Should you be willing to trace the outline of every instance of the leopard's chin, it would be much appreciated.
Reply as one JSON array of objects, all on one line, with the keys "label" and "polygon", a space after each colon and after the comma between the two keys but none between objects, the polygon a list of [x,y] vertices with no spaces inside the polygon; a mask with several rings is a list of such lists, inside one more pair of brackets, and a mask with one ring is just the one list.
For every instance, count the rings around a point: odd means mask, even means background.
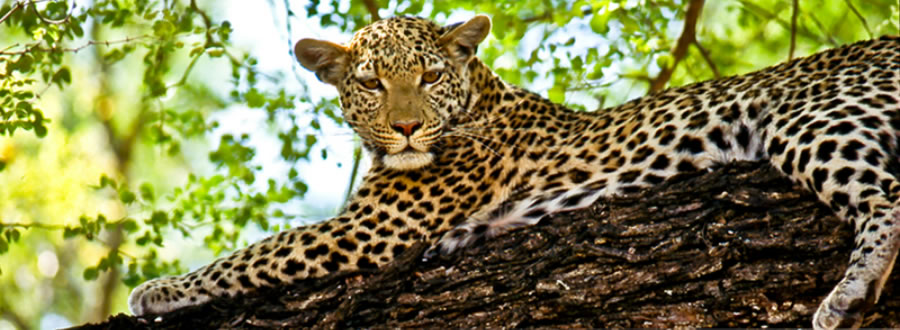
[{"label": "leopard's chin", "polygon": [[405,171],[419,169],[431,164],[434,159],[434,155],[430,152],[425,152],[413,150],[407,150],[402,152],[393,154],[384,154],[382,157],[382,161],[385,166],[393,169]]}]

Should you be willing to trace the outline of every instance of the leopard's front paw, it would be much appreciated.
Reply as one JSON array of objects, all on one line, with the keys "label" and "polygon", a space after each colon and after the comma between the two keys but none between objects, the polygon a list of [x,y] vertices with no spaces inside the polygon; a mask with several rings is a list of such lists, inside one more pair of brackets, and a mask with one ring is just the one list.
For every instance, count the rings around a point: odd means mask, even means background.
[{"label": "leopard's front paw", "polygon": [[193,283],[181,277],[166,277],[145,282],[134,289],[129,297],[128,302],[130,311],[136,316],[151,314],[163,314],[183,307],[202,304],[210,300],[211,298],[207,291],[196,287]]}]

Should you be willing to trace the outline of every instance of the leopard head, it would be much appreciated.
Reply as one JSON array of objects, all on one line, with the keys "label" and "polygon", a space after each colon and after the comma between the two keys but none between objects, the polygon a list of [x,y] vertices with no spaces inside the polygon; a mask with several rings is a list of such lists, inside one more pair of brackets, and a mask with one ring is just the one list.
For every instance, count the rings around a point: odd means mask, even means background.
[{"label": "leopard head", "polygon": [[407,17],[396,17],[374,23],[358,31],[346,46],[321,40],[301,39],[295,46],[296,57],[303,67],[314,72],[321,81],[333,85],[338,89],[344,117],[362,139],[365,147],[374,154],[375,161],[393,169],[408,170],[422,168],[432,163],[438,143],[452,118],[470,112],[476,92],[471,90],[468,65],[475,57],[476,46],[489,34],[491,24],[488,16],[477,16],[464,23],[442,27],[426,19]]}]

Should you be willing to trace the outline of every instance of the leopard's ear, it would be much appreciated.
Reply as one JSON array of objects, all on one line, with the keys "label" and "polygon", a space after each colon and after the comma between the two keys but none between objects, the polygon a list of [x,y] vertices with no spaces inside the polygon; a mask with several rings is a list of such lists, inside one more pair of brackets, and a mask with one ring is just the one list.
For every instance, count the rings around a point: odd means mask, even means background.
[{"label": "leopard's ear", "polygon": [[451,25],[452,29],[442,35],[439,41],[439,45],[446,49],[448,53],[461,63],[467,62],[467,60],[475,55],[477,47],[487,36],[491,28],[491,22],[489,17],[484,15],[479,15],[462,24],[456,25]]},{"label": "leopard's ear", "polygon": [[318,79],[328,84],[337,85],[347,70],[349,59],[349,54],[347,49],[343,46],[326,41],[313,39],[302,39],[295,44],[294,51],[297,59],[303,67],[316,73]]}]

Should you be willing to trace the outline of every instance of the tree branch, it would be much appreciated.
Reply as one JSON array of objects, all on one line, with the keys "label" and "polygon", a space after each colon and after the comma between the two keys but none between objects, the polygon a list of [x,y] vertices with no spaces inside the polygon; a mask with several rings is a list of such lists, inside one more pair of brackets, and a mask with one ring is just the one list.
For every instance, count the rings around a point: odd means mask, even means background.
[{"label": "tree branch", "polygon": [[[553,17],[553,11],[548,11],[539,15],[523,18],[517,21],[520,23],[529,24],[534,22],[548,20]],[[594,7],[587,7],[582,10],[581,15],[585,15],[594,14]]]},{"label": "tree branch", "polygon": [[378,13],[379,7],[375,2],[375,0],[363,0],[364,4],[369,12],[372,20],[371,21],[373,22],[381,20],[381,18]]},{"label": "tree branch", "polygon": [[24,317],[10,310],[6,310],[1,313],[0,314],[3,318],[10,321],[16,329],[28,329],[32,325],[27,322]]},{"label": "tree branch", "polygon": [[21,1],[16,1],[15,5],[1,18],[0,19],[0,24],[1,24],[13,14],[13,13],[27,5],[27,2]]},{"label": "tree branch", "polygon": [[[427,262],[419,261],[426,245],[416,244],[389,266],[378,271],[334,275],[233,298],[220,298],[206,305],[187,308],[159,316],[133,317],[122,314],[111,317],[106,323],[83,327],[89,329],[151,327],[159,329],[202,328],[409,328],[442,327],[465,328],[498,326],[529,327],[808,327],[819,302],[841,278],[853,246],[853,230],[809,192],[791,182],[769,165],[744,162],[705,172],[684,175],[641,193],[611,198],[586,209],[551,216],[534,225],[481,242],[455,255]],[[863,327],[900,327],[900,271],[895,271]]]},{"label": "tree branch", "polygon": [[873,38],[873,35],[868,25],[866,20],[856,8],[852,3],[851,1],[847,0],[844,1],[854,14],[861,22],[863,26],[866,31],[869,38]]},{"label": "tree branch", "polygon": [[799,5],[798,0],[793,0],[792,8],[791,25],[791,35],[789,53],[789,60],[793,60],[796,46],[796,32],[797,18],[799,11]]},{"label": "tree branch", "polygon": [[[72,48],[55,47],[47,48],[37,47],[44,41],[40,41],[30,44],[26,44],[24,49],[20,51],[0,51],[0,55],[20,55],[36,51],[45,52],[71,52],[76,53],[91,46],[98,45],[102,45],[109,46],[115,44],[127,43],[154,37],[147,35],[140,35],[142,36],[128,37],[124,39],[115,40],[99,41],[91,40],[80,46]],[[21,46],[18,43],[5,48],[9,49]]]},{"label": "tree branch", "polygon": [[0,227],[14,227],[28,229],[36,228],[40,229],[57,230],[62,230],[68,227],[64,225],[56,225],[40,223],[10,223],[0,222]]},{"label": "tree branch", "polygon": [[347,203],[351,198],[354,191],[354,184],[356,179],[359,174],[359,169],[361,164],[362,158],[362,147],[359,145],[354,146],[353,159],[353,164],[351,169],[351,173],[347,189],[344,200],[344,203]]},{"label": "tree branch", "polygon": [[[754,12],[758,15],[766,19],[775,21],[785,29],[790,31],[790,23],[779,18],[776,14],[769,11],[755,3],[747,0],[738,0],[744,8],[748,11]],[[823,42],[820,36],[811,32],[807,29],[801,26],[797,31],[798,34],[810,39],[815,40],[818,42]],[[837,44],[832,46],[837,46]]]},{"label": "tree branch", "polygon": [[[119,136],[116,132],[112,119],[113,106],[109,100],[109,95],[114,93],[110,85],[110,76],[111,64],[102,60],[102,55],[99,49],[94,49],[93,55],[99,65],[98,98],[100,105],[94,113],[104,129],[110,148],[115,156],[118,174],[127,177],[132,160],[133,151],[144,122],[145,108],[139,106],[140,110],[131,126],[124,132],[125,136]],[[121,273],[120,267],[111,267],[100,278],[100,285],[97,294],[100,298],[98,306],[92,313],[92,318],[101,319],[111,312],[113,301],[116,291],[120,287]],[[120,225],[116,225],[114,229],[109,230],[104,243],[110,250],[118,254],[124,239],[124,228]],[[95,20],[91,30],[93,39],[99,39],[103,30],[101,23]]]},{"label": "tree branch", "polygon": [[36,6],[35,2],[31,2],[31,7],[35,16],[43,22],[47,24],[51,24],[58,25],[67,23],[69,20],[77,5],[73,2],[71,10],[67,13],[65,17],[61,19],[55,20],[44,17],[39,11]]},{"label": "tree branch", "polygon": [[819,30],[825,35],[826,39],[826,40],[832,47],[836,47],[840,45],[834,38],[832,35],[817,18],[812,12],[808,12],[809,17],[811,18]]},{"label": "tree branch", "polygon": [[698,50],[704,60],[713,72],[714,77],[718,79],[721,75],[714,61],[710,58],[709,53],[699,42],[700,41],[695,40],[693,44]]},{"label": "tree branch", "polygon": [[658,76],[651,81],[649,91],[650,93],[662,90],[666,85],[678,64],[684,58],[687,53],[688,48],[696,39],[696,25],[702,11],[704,0],[692,0],[687,6],[687,10],[684,22],[684,27],[682,32],[672,53],[674,60],[670,66],[662,69]]}]

